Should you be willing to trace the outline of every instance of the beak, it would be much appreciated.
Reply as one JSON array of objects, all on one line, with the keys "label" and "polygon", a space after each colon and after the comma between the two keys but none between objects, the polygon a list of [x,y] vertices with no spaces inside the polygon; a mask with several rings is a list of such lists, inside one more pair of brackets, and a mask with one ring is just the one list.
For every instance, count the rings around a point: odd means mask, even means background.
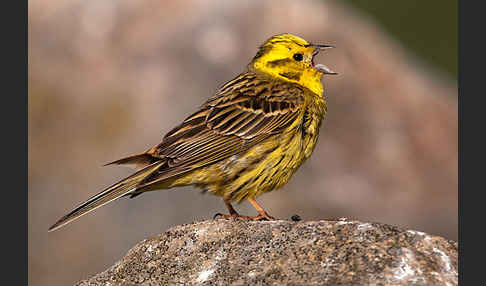
[{"label": "beak", "polygon": [[[337,75],[338,73],[332,70],[326,66],[322,64],[318,64],[314,65],[314,63],[312,63],[315,69],[316,69],[324,74]],[[330,45],[325,45],[311,44],[315,49],[312,55],[313,57],[318,54],[321,50],[325,50],[330,49],[335,47]]]},{"label": "beak", "polygon": [[328,45],[324,45],[312,44],[313,47],[319,50],[329,49],[331,48],[335,48],[334,46]]}]

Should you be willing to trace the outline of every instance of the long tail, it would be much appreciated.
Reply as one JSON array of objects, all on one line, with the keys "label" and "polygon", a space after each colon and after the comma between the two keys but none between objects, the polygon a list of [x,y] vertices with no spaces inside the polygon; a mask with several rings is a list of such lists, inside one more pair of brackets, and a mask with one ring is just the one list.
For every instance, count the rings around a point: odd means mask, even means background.
[{"label": "long tail", "polygon": [[155,162],[160,160],[160,158],[156,158],[147,153],[144,153],[140,154],[134,155],[124,158],[105,164],[104,166],[116,164],[117,165],[127,165],[132,167],[136,169],[141,169],[146,167],[154,163]]},{"label": "long tail", "polygon": [[72,211],[61,218],[53,225],[49,228],[49,232],[53,231],[90,212],[133,191],[137,190],[137,186],[146,178],[155,172],[159,167],[165,163],[164,161],[159,161],[148,166],[128,177],[102,191],[81,204]]}]

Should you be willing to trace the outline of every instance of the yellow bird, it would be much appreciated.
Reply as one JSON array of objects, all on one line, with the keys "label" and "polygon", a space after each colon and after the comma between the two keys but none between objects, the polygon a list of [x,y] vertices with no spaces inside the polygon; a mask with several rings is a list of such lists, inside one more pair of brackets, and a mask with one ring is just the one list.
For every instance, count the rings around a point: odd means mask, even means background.
[{"label": "yellow bird", "polygon": [[[244,72],[225,84],[194,113],[164,136],[162,142],[143,153],[118,160],[108,164],[133,165],[138,171],[85,201],[50,227],[49,231],[55,230],[87,213],[116,199],[127,196],[132,198],[144,192],[181,186],[193,185],[212,194],[222,197],[229,211],[229,215],[222,215],[223,218],[233,218],[249,220],[274,220],[255,200],[261,194],[275,190],[285,185],[303,162],[311,156],[319,135],[319,128],[327,110],[323,86],[321,80],[323,74],[337,74],[323,65],[314,63],[313,59],[318,52],[333,46],[312,44],[297,36],[289,34],[279,34],[271,37],[262,45]],[[247,199],[259,213],[256,217],[240,216],[230,202],[241,202]]]}]

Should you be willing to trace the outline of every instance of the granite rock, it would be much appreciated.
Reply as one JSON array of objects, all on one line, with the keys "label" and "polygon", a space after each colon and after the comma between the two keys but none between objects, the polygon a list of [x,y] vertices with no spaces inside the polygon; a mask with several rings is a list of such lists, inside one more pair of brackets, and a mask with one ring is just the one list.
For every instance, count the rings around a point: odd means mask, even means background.
[{"label": "granite rock", "polygon": [[210,220],[173,227],[166,232],[144,240],[131,249],[125,257],[105,271],[87,280],[81,281],[77,285],[172,285],[176,284],[193,285],[408,285],[458,285],[458,246],[456,242],[417,231],[405,230],[389,225],[340,219],[333,221],[305,221],[295,222],[282,220],[269,222],[252,222],[217,220]]}]

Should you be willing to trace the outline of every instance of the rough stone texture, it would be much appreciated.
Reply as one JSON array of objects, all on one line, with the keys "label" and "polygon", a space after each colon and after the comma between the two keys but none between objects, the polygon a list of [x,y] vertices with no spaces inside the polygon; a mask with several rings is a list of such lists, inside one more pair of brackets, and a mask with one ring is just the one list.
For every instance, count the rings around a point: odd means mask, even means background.
[{"label": "rough stone texture", "polygon": [[131,249],[123,259],[107,270],[85,281],[81,281],[78,285],[165,285],[169,284],[200,285],[387,285],[457,285],[458,247],[456,242],[412,230],[407,231],[390,225],[347,220],[294,222],[288,221],[262,222],[249,222],[217,220],[211,220],[173,227],[163,234],[144,240]]}]

